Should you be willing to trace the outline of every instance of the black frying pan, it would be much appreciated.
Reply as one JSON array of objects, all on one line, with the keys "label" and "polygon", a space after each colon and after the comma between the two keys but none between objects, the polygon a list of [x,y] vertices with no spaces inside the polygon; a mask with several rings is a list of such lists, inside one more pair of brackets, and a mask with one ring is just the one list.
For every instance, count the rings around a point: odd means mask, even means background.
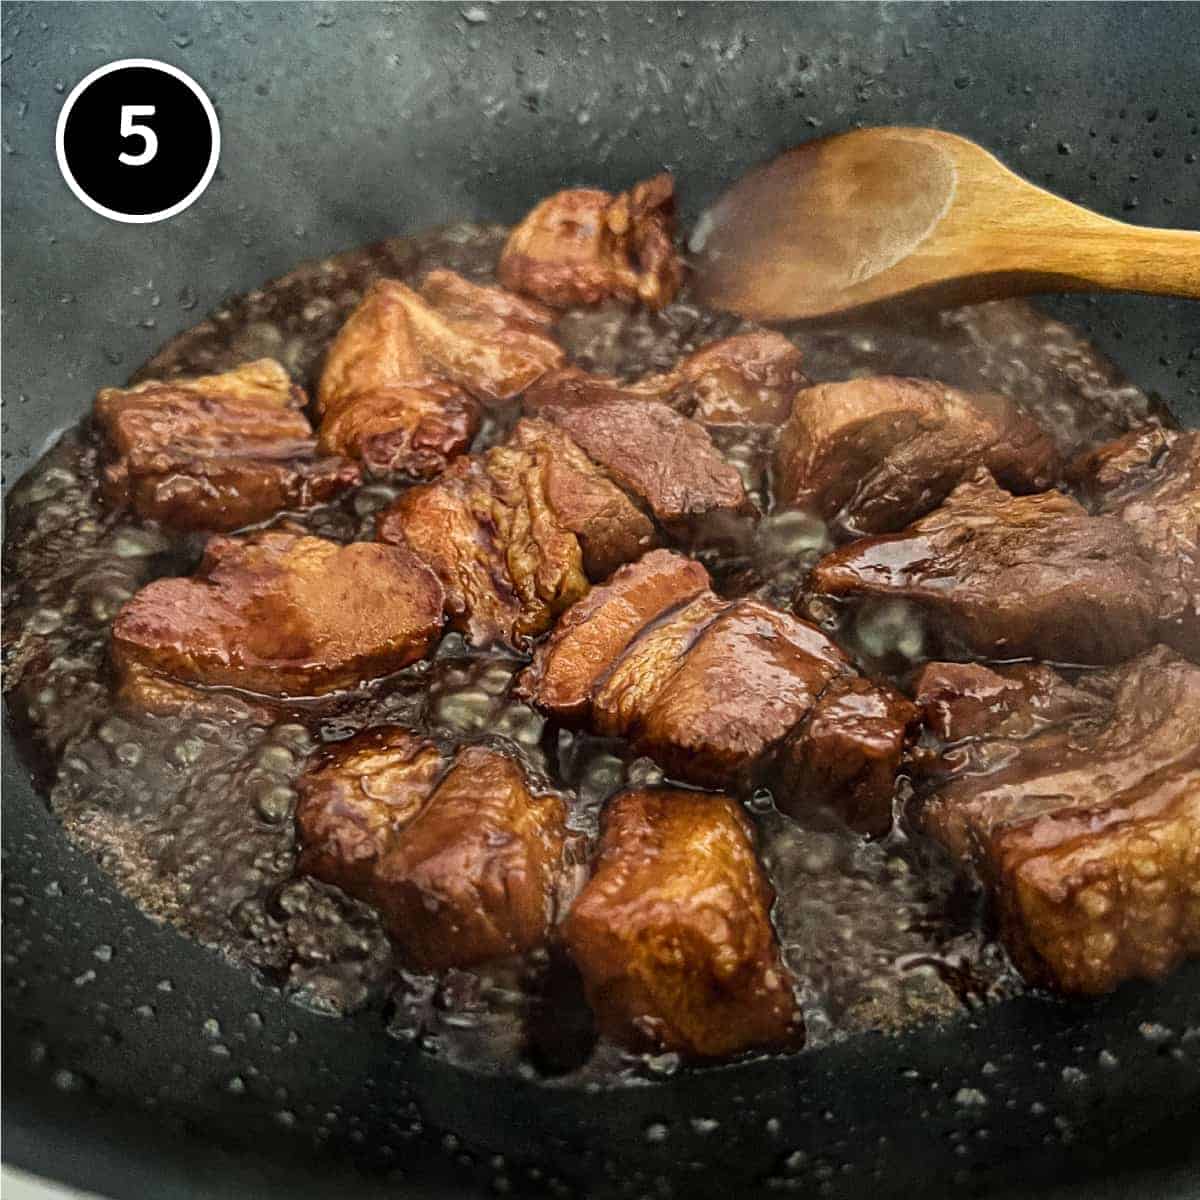
[{"label": "black frying pan", "polygon": [[[622,185],[669,164],[678,174],[688,219],[734,174],[789,144],[858,123],[936,125],[975,138],[1034,180],[1103,211],[1166,226],[1200,226],[1200,5],[637,6],[7,4],[4,9],[4,462],[6,487],[89,402],[96,385],[121,381],[162,342],[231,292],[244,291],[301,259],[458,217],[512,220],[543,194],[575,181]],[[492,1188],[551,1194],[734,1196],[761,1190],[876,1196],[1006,1191],[1141,1197],[1195,1194],[1200,1150],[1200,963],[1156,987],[1133,985],[1100,1002],[1067,1004],[1029,997],[895,1039],[872,1035],[796,1058],[695,1072],[655,1086],[596,1093],[472,1074],[428,1059],[386,1037],[376,1013],[337,1023],[301,1011],[172,931],[154,926],[69,844],[33,790],[6,734],[4,772],[4,1156],[15,1164],[115,1196],[452,1195]],[[225,146],[218,178],[194,208],[162,225],[118,227],[82,208],[57,175],[51,137],[64,92],[93,67],[129,55],[163,58],[193,73],[219,107]],[[1140,298],[1074,299],[1048,306],[1078,324],[1185,422],[1200,424],[1200,306]]]}]

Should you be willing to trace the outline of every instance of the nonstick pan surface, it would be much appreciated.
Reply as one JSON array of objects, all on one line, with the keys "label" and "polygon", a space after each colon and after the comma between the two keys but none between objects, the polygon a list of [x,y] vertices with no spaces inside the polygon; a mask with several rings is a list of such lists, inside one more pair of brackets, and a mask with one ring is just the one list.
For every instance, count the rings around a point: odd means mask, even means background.
[{"label": "nonstick pan surface", "polygon": [[[97,385],[120,382],[162,343],[231,293],[244,291],[310,257],[460,217],[512,221],[540,196],[572,182],[621,185],[666,166],[678,173],[686,222],[743,168],[805,138],[863,123],[933,125],[974,137],[1037,182],[1112,215],[1165,226],[1200,227],[1200,91],[1196,71],[1200,9],[1193,5],[330,5],[6,5],[4,9],[4,467],[6,488],[88,404]],[[1194,1195],[1200,1143],[1200,963],[1156,987],[1135,985],[1087,1005],[1027,997],[898,1037],[866,1036],[810,1054],[682,1075],[660,1084],[598,1092],[467,1073],[389,1039],[376,1012],[336,1022],[296,1009],[253,978],[142,915],[59,831],[5,731],[4,775],[4,1156],[17,1165],[115,1196],[572,1194],[730,1196],[765,1190],[832,1195],[995,1194]],[[137,55],[172,61],[198,78],[220,110],[224,148],[217,179],[192,209],[158,226],[117,226],[81,207],[57,173],[52,129],[66,92],[94,66]],[[1200,305],[1179,301],[1108,297],[1047,301],[1046,309],[1079,325],[1141,385],[1160,394],[1183,422],[1200,425]]]}]

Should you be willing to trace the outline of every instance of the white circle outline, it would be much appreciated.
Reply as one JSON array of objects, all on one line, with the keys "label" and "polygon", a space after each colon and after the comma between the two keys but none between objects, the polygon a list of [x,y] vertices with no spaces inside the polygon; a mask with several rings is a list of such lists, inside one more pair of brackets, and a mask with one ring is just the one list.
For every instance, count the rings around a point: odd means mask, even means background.
[{"label": "white circle outline", "polygon": [[[220,127],[215,109],[210,99],[197,82],[179,68],[159,60],[144,58],[130,58],[111,62],[90,72],[71,91],[60,112],[56,127],[55,142],[56,156],[60,172],[71,191],[87,208],[111,220],[126,224],[148,224],[167,219],[183,211],[196,201],[209,185],[218,165],[221,146]],[[168,74],[187,86],[199,100],[208,119],[212,140],[209,162],[199,182],[185,198],[166,209],[146,214],[125,214],[109,208],[97,202],[81,188],[70,169],[65,154],[65,133],[67,120],[79,96],[95,81],[113,72],[128,67],[150,68]]]}]

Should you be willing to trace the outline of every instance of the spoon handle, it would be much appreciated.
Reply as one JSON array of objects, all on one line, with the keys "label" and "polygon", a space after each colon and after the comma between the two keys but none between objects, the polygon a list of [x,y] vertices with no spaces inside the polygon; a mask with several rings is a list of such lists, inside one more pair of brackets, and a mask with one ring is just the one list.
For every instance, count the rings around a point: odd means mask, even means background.
[{"label": "spoon handle", "polygon": [[1140,227],[1110,220],[1083,227],[1065,228],[1028,241],[1017,258],[1025,272],[1044,277],[1049,290],[1118,291],[1200,298],[1200,232]]}]

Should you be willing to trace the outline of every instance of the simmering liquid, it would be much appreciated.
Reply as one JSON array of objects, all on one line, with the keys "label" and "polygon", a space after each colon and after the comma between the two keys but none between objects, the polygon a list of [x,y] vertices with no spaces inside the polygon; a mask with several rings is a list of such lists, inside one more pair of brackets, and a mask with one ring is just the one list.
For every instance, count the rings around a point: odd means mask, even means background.
[{"label": "simmering liquid", "polygon": [[[98,495],[98,449],[87,421],[65,435],[11,492],[6,546],[6,683],[9,707],[49,804],[65,828],[142,908],[273,982],[300,1003],[334,1014],[373,1007],[399,1038],[416,1039],[432,1054],[521,1073],[608,1080],[673,1069],[673,1060],[632,1058],[594,1039],[576,979],[554,952],[431,979],[403,969],[371,909],[295,873],[294,782],[315,747],[384,720],[465,737],[505,738],[531,766],[574,792],[569,822],[585,847],[607,798],[625,786],[658,781],[662,772],[622,744],[563,731],[509,696],[521,659],[467,651],[456,635],[446,637],[435,657],[330,711],[289,718],[271,726],[141,716],[118,710],[110,696],[107,652],[110,624],[123,601],[154,577],[190,572],[199,556],[199,539],[171,537],[106,508]],[[892,1029],[1005,997],[1022,986],[982,923],[978,897],[937,848],[899,833],[870,844],[848,833],[833,817],[784,818],[764,792],[747,803],[778,896],[773,916],[815,1046],[864,1029]],[[794,332],[814,380],[886,372],[932,376],[961,386],[1004,390],[1028,403],[1067,448],[1122,432],[1150,415],[1150,403],[1072,331],[1018,302],[884,322]],[[229,305],[167,346],[138,376],[217,372],[258,356],[273,355],[312,390],[325,347],[372,280],[382,274],[414,281],[436,266],[489,282],[506,232],[498,227],[463,225],[314,263]],[[565,313],[558,332],[572,357],[585,367],[632,378],[671,366],[679,356],[745,326],[698,306],[686,295],[661,313],[610,306]],[[726,595],[755,593],[786,607],[828,539],[813,519],[787,512],[765,517],[753,546],[741,560],[709,563]],[[919,621],[900,606],[867,607],[842,634],[846,647],[866,667],[900,677],[921,657],[924,641]],[[314,534],[343,541],[373,537],[375,513],[399,492],[394,484],[370,483],[337,503],[298,518]],[[770,508],[769,437],[725,433],[718,438],[765,509]],[[500,439],[512,421],[503,413],[486,423],[478,448]]]}]

